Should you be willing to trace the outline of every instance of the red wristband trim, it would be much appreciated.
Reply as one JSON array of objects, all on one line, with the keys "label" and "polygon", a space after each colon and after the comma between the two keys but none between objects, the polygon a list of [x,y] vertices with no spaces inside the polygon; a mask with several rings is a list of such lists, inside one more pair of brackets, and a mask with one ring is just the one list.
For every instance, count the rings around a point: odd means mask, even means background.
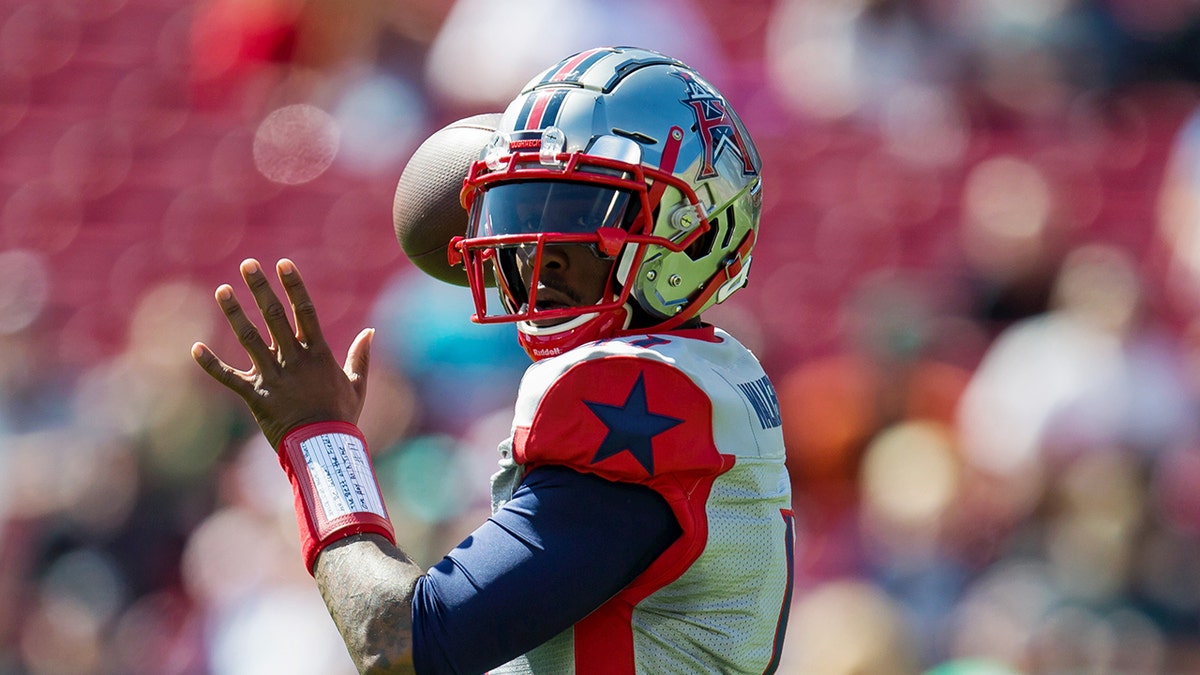
[{"label": "red wristband trim", "polygon": [[365,439],[361,431],[352,423],[331,421],[303,425],[288,432],[280,443],[279,460],[292,485],[300,539],[306,569],[312,574],[319,553],[332,542],[350,535],[369,532],[381,535],[394,544],[394,533],[371,462]]}]

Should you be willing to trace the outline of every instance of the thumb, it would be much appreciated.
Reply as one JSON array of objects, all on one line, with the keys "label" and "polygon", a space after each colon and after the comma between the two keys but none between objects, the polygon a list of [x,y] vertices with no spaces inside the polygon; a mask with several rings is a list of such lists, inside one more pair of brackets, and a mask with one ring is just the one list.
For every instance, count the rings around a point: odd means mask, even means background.
[{"label": "thumb", "polygon": [[348,351],[344,370],[353,385],[360,395],[364,395],[369,366],[369,356],[370,348],[375,332],[375,328],[365,328],[353,340]]}]

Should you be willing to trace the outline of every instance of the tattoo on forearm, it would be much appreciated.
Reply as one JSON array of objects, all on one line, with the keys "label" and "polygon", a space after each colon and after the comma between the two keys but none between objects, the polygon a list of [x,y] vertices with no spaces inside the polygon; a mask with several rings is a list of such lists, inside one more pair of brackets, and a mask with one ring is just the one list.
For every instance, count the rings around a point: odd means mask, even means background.
[{"label": "tattoo on forearm", "polygon": [[375,535],[357,535],[336,542],[322,551],[316,565],[315,576],[323,598],[355,664],[362,673],[412,673],[412,641],[411,606],[415,584],[422,571],[406,554]]}]

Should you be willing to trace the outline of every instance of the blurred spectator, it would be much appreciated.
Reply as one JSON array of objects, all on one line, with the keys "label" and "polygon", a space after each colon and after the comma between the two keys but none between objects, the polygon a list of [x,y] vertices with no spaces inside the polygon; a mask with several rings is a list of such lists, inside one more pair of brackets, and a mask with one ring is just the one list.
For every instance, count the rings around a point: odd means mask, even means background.
[{"label": "blurred spectator", "polygon": [[891,97],[910,87],[925,85],[945,86],[963,77],[963,53],[946,31],[939,31],[934,23],[937,13],[926,8],[923,3],[900,0],[784,0],[774,3],[768,24],[765,60],[770,84],[794,110],[805,115],[827,120],[855,116],[872,120]]},{"label": "blurred spectator", "polygon": [[961,419],[965,448],[974,465],[999,474],[1021,473],[1042,461],[1088,448],[1118,446],[1150,452],[1189,437],[1194,428],[1187,389],[1177,365],[1182,355],[1156,334],[1156,325],[1145,313],[1141,280],[1128,256],[1118,249],[1095,245],[1074,250],[1065,260],[1056,281],[1050,312],[1017,323],[998,337],[981,364],[964,401]]},{"label": "blurred spectator", "polygon": [[[1146,311],[1141,280],[1127,254],[1110,246],[1092,245],[1076,249],[1067,256],[1055,283],[1050,312],[1018,322],[999,336],[981,363],[963,399],[959,423],[964,456],[972,470],[1000,482],[1007,504],[993,513],[992,526],[1007,533],[1000,551],[1014,561],[1028,557],[1042,589],[1029,597],[1038,603],[1012,626],[1039,626],[1062,619],[1061,608],[1073,608],[1087,622],[1058,625],[1064,631],[1055,642],[1033,645],[1037,628],[1013,636],[1019,639],[1003,654],[990,633],[991,644],[957,645],[975,654],[985,649],[1011,666],[1056,671],[1062,668],[1113,667],[1114,653],[1137,663],[1136,672],[1158,672],[1164,658],[1163,632],[1179,629],[1174,621],[1153,621],[1140,606],[1144,583],[1141,545],[1161,524],[1145,509],[1149,498],[1146,471],[1166,452],[1195,443],[1194,383],[1184,377],[1182,350]],[[1128,603],[1121,616],[1148,635],[1147,651],[1089,643],[1088,626],[1109,620],[1106,610],[1114,603]],[[1120,641],[1134,636],[1116,632],[1111,638]],[[975,527],[988,527],[987,520],[976,520]]]}]

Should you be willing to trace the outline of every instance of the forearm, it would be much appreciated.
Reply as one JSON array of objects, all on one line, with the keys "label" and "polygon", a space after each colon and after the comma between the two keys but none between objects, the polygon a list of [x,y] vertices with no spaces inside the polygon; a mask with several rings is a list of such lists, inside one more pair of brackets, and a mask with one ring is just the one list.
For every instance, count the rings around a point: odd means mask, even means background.
[{"label": "forearm", "polygon": [[416,581],[424,572],[406,554],[378,535],[362,534],[338,540],[324,549],[317,559],[314,575],[330,614],[343,638],[353,662],[361,673],[413,673],[412,601]]}]

